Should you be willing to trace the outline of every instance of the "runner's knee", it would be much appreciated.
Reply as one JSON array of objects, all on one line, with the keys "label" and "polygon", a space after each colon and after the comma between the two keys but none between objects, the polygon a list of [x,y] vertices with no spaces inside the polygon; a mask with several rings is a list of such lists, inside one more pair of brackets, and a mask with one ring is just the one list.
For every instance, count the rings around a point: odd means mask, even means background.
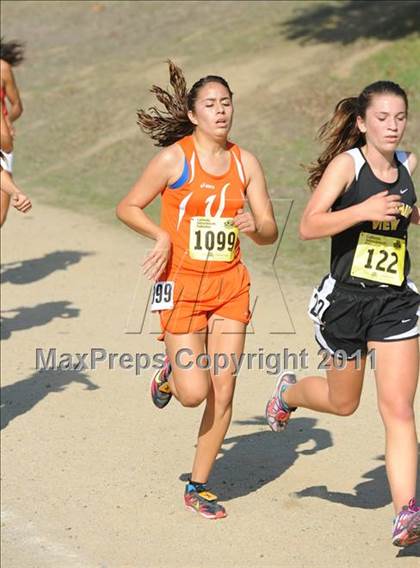
[{"label": "runner's knee", "polygon": [[414,420],[414,410],[412,405],[409,401],[394,399],[390,399],[386,400],[379,400],[379,410],[381,415],[384,422],[392,421],[411,422]]},{"label": "runner's knee", "polygon": [[188,391],[182,392],[178,392],[178,399],[182,406],[187,407],[196,407],[200,405],[206,398],[208,393],[203,390],[193,391]]},{"label": "runner's knee", "polygon": [[[234,385],[230,384],[222,384],[216,386],[214,390],[214,395],[215,407],[220,409],[224,411],[229,408],[232,404],[233,397],[234,393]],[[222,377],[220,377],[215,379],[216,381]]]},{"label": "runner's knee", "polygon": [[352,400],[354,401],[331,402],[333,409],[334,414],[341,416],[349,416],[355,413],[359,405],[359,400]]}]

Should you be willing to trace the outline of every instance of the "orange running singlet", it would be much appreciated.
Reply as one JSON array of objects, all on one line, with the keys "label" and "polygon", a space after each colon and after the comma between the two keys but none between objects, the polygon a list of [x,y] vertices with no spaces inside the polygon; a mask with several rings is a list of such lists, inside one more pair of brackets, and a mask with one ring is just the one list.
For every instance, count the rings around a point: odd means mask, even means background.
[{"label": "orange running singlet", "polygon": [[6,117],[8,116],[8,112],[6,104],[6,94],[5,90],[1,87],[0,88],[0,100],[1,104],[2,114]]},{"label": "orange running singlet", "polygon": [[240,249],[237,228],[233,226],[233,218],[239,209],[244,207],[245,199],[245,178],[239,147],[229,142],[227,148],[230,153],[230,166],[225,174],[217,176],[202,170],[192,135],[183,138],[178,143],[185,154],[184,170],[179,180],[170,186],[166,187],[162,193],[161,226],[170,234],[172,242],[172,255],[166,271],[181,273],[219,272],[230,269],[240,262]]}]

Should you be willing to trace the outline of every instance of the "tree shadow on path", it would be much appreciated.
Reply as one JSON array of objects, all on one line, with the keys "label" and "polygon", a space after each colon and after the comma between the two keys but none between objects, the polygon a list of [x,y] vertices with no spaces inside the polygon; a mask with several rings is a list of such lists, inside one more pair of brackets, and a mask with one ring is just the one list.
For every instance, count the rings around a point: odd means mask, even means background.
[{"label": "tree shadow on path", "polygon": [[305,6],[302,2],[302,8],[298,8],[299,13],[280,25],[288,40],[298,40],[302,44],[319,42],[349,44],[359,39],[396,40],[420,31],[420,10],[418,1],[402,0],[398,1],[370,0],[347,0],[332,4],[319,2],[312,6]]},{"label": "tree shadow on path", "polygon": [[49,394],[62,392],[73,382],[85,385],[86,389],[90,391],[100,388],[93,383],[85,373],[73,370],[65,371],[38,371],[34,373],[29,377],[13,384],[2,387],[0,391],[1,411],[1,429],[5,428],[13,419],[29,411]]},{"label": "tree shadow on path", "polygon": [[79,262],[84,256],[88,256],[95,253],[82,251],[67,250],[65,251],[57,251],[46,254],[42,257],[33,259],[4,264],[2,265],[1,280],[2,284],[9,282],[18,285],[31,283],[42,279],[59,270],[67,270],[68,267]]},{"label": "tree shadow on path", "polygon": [[1,314],[10,313],[17,313],[12,317],[1,317],[1,327],[0,336],[2,340],[6,340],[10,338],[13,332],[25,330],[46,325],[56,318],[70,318],[79,317],[80,309],[70,307],[71,302],[67,301],[58,301],[56,302],[49,302],[32,307],[27,307],[23,306],[9,310],[4,310]]}]

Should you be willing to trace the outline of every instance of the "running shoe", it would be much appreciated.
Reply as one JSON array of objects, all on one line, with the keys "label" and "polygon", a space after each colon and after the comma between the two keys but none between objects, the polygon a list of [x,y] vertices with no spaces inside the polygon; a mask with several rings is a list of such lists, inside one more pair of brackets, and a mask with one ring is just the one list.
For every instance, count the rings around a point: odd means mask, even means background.
[{"label": "running shoe", "polygon": [[170,401],[172,397],[172,395],[168,381],[171,373],[171,367],[168,356],[165,356],[164,364],[162,368],[157,370],[153,377],[151,381],[150,387],[152,400],[155,406],[161,409],[165,407]]},{"label": "running shoe", "polygon": [[392,537],[392,542],[395,546],[404,547],[420,542],[420,509],[417,505],[414,498],[409,501],[408,506],[404,506],[395,519],[394,522]]},{"label": "running shoe", "polygon": [[205,484],[197,484],[187,483],[184,496],[184,501],[186,509],[195,512],[208,519],[218,519],[226,517],[227,515],[226,511],[223,506],[218,503],[216,495],[208,491]]},{"label": "running shoe", "polygon": [[295,374],[288,372],[283,372],[280,376],[276,384],[276,386],[272,396],[268,402],[266,408],[266,419],[269,426],[273,431],[277,432],[285,429],[289,420],[291,413],[297,409],[295,408],[289,408],[287,404],[283,401],[282,396],[285,390],[297,382]]}]

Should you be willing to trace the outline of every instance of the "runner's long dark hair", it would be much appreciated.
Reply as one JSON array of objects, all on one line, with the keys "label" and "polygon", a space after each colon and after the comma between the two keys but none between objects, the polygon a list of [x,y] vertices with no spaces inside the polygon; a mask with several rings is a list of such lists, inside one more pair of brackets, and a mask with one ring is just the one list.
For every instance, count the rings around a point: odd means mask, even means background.
[{"label": "runner's long dark hair", "polygon": [[332,118],[322,125],[318,133],[318,139],[327,146],[317,160],[308,167],[309,174],[308,183],[311,190],[315,189],[328,165],[337,155],[354,147],[362,147],[365,143],[365,135],[361,133],[357,125],[357,116],[365,118],[366,111],[370,104],[373,96],[377,94],[391,94],[402,97],[408,111],[408,101],[406,93],[398,84],[390,81],[377,81],[365,87],[358,97],[350,97],[340,100],[335,108]]},{"label": "runner's long dark hair", "polygon": [[192,134],[195,127],[188,118],[188,111],[193,111],[196,99],[201,88],[208,83],[213,82],[219,83],[226,87],[232,99],[233,94],[226,80],[219,76],[209,75],[198,80],[188,92],[185,79],[180,67],[176,66],[172,61],[168,60],[170,80],[173,94],[154,84],[151,91],[166,109],[160,111],[155,105],[147,110],[139,109],[137,113],[137,123],[146,134],[155,141],[155,146],[168,146],[188,135]]},{"label": "runner's long dark hair", "polygon": [[12,66],[17,66],[24,61],[24,43],[13,40],[5,43],[3,36],[0,39],[0,58],[8,63]]}]

